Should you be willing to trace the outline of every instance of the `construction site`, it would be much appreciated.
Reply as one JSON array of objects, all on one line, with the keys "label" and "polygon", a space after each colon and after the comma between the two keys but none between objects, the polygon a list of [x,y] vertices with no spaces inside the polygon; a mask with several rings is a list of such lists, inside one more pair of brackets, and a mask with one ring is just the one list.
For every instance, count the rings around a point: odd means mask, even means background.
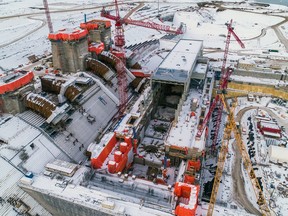
[{"label": "construction site", "polygon": [[[49,4],[47,0],[43,0],[43,12],[49,31],[45,38],[49,43],[51,53],[40,58],[33,55],[29,56],[29,64],[0,74],[0,163],[1,167],[0,182],[0,215],[44,215],[75,216],[84,215],[166,216],[258,215],[273,216],[288,215],[288,177],[287,173],[288,133],[288,73],[286,64],[288,43],[283,27],[288,19],[279,16],[278,24],[271,23],[281,45],[275,47],[275,43],[259,48],[270,28],[261,23],[252,26],[261,26],[260,36],[245,34],[243,25],[238,20],[244,13],[271,18],[267,13],[278,13],[285,12],[286,7],[279,8],[268,4],[245,2],[204,2],[179,4],[163,2],[159,3],[104,1],[95,8],[86,8],[78,24],[72,27],[58,22],[56,30],[53,18],[57,13],[57,3]],[[205,36],[201,27],[206,25],[205,29],[221,28],[221,33],[216,36],[211,33]],[[66,10],[75,13],[79,9],[74,6]]]}]

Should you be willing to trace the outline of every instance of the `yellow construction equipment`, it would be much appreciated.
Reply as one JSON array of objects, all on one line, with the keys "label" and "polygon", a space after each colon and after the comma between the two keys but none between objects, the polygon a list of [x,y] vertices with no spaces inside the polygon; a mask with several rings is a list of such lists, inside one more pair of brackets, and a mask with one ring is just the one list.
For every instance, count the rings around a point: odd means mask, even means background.
[{"label": "yellow construction equipment", "polygon": [[231,134],[233,131],[238,148],[241,154],[244,165],[249,177],[254,190],[257,201],[257,203],[262,214],[266,216],[270,216],[271,214],[268,206],[265,199],[257,178],[256,177],[250,158],[243,143],[239,129],[237,127],[234,117],[234,111],[237,104],[233,103],[231,108],[226,104],[225,100],[225,96],[221,93],[221,100],[224,106],[228,113],[228,120],[225,127],[224,132],[223,140],[222,141],[222,145],[218,157],[217,167],[213,187],[212,192],[208,209],[207,216],[212,216],[220,183],[220,182],[224,168],[226,157],[228,150],[228,145],[231,138]]}]

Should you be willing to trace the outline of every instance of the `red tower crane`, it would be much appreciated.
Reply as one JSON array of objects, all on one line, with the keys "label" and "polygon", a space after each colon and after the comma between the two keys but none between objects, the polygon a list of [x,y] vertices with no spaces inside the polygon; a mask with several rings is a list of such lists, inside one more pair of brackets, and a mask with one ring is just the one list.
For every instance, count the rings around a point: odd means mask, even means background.
[{"label": "red tower crane", "polygon": [[50,13],[49,9],[48,2],[47,0],[43,0],[43,3],[45,10],[46,17],[49,30],[49,33],[53,33],[53,28],[51,20]]},{"label": "red tower crane", "polygon": [[138,20],[134,20],[126,18],[121,18],[119,15],[118,3],[117,0],[115,0],[116,14],[116,16],[110,14],[110,12],[105,10],[103,7],[103,10],[101,12],[101,16],[115,21],[118,22],[119,26],[121,24],[129,24],[154,29],[167,32],[169,33],[178,34],[183,34],[182,26],[181,24],[179,28],[174,28],[166,25],[158,24],[154,22],[148,21],[147,22]]},{"label": "red tower crane", "polygon": [[[116,16],[113,16],[113,17],[115,21],[115,32],[114,41],[115,47],[120,54],[121,55],[117,55],[119,60],[117,61],[116,66],[117,76],[118,88],[120,104],[119,105],[119,116],[121,116],[124,112],[126,105],[128,97],[127,94],[127,87],[126,66],[126,61],[124,48],[125,42],[124,32],[123,28],[123,24],[121,21],[118,4],[117,0],[115,0],[115,4]],[[101,16],[102,16],[103,11],[102,9]]]},{"label": "red tower crane", "polygon": [[104,7],[101,12],[101,16],[115,21],[115,32],[114,41],[115,47],[121,54],[116,56],[121,56],[120,60],[118,61],[116,65],[118,84],[119,97],[120,103],[119,110],[120,116],[124,112],[126,105],[128,97],[127,96],[127,82],[126,71],[125,50],[124,52],[125,39],[123,27],[123,24],[130,24],[150,28],[167,32],[177,34],[183,34],[182,27],[181,25],[178,29],[174,29],[169,26],[157,24],[158,23],[150,22],[138,21],[120,17],[118,2],[117,0],[114,0],[115,4],[116,15],[111,15],[109,11],[106,11]]},{"label": "red tower crane", "polygon": [[215,150],[215,148],[221,123],[222,114],[223,110],[223,105],[222,101],[220,97],[220,94],[226,92],[229,79],[233,71],[230,67],[226,69],[226,65],[229,48],[229,46],[231,38],[231,33],[233,36],[242,48],[245,48],[245,45],[243,43],[236,34],[235,35],[234,29],[232,26],[232,21],[231,19],[230,23],[226,23],[227,29],[228,30],[225,47],[224,53],[224,57],[222,65],[221,72],[220,84],[218,92],[210,107],[209,111],[205,117],[203,122],[198,129],[196,136],[196,137],[200,138],[201,137],[203,132],[209,121],[212,113],[216,107],[217,106],[218,106],[216,126],[215,129],[215,135],[213,139],[212,145],[212,149]]}]

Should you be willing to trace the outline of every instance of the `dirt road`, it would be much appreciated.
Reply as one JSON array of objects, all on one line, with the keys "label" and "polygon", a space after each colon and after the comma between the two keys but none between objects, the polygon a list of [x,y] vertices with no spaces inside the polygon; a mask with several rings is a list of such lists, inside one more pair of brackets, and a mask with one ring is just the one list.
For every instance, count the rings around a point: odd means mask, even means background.
[{"label": "dirt road", "polygon": [[275,32],[277,36],[280,41],[285,47],[285,48],[288,53],[288,41],[287,39],[283,34],[279,28],[280,26],[281,25],[287,22],[288,20],[287,16],[285,19],[285,20],[275,25],[271,26],[271,27]]},{"label": "dirt road", "polygon": [[[47,23],[45,19],[36,18],[31,16],[32,15],[37,15],[45,13],[43,12],[38,12],[40,13],[26,14],[16,15],[12,16],[0,17],[0,21],[2,19],[13,18],[23,16],[29,16],[26,18],[30,19],[40,21],[42,22],[41,26],[38,27],[15,39],[4,44],[0,45],[0,48],[2,48],[9,45],[21,40],[22,39],[35,32],[45,26]],[[139,3],[139,5],[131,10],[126,14],[124,18],[129,18],[129,16],[140,8],[144,6],[144,3]],[[51,13],[55,13],[66,12],[82,10],[84,9],[78,8],[76,9],[70,9],[55,11],[51,11]],[[95,8],[102,8],[102,6],[97,6],[99,7],[92,7]],[[90,8],[86,8],[83,10],[93,9],[89,7]],[[111,5],[107,5],[107,7],[109,6],[113,6]]]},{"label": "dirt road", "polygon": [[[235,153],[234,165],[232,173],[233,182],[234,198],[240,205],[244,207],[246,211],[252,214],[258,215],[261,216],[261,214],[253,205],[247,197],[247,195],[245,191],[245,185],[242,173],[241,167],[242,163],[242,159],[241,154],[234,140],[233,145],[233,149]],[[240,122],[245,112],[249,111],[247,110],[256,109],[251,107],[250,107],[240,110],[237,114],[237,116],[235,120],[238,122]]]},{"label": "dirt road", "polygon": [[[237,202],[246,209],[247,212],[257,215],[261,215],[261,213],[255,208],[247,197],[245,190],[245,186],[242,174],[241,168],[242,160],[241,155],[237,146],[235,142],[233,144],[233,149],[235,153],[235,157],[233,170],[232,173],[233,181],[234,197]],[[274,114],[269,108],[265,107],[260,107],[260,109],[265,110],[271,117],[276,119],[279,125],[281,126],[283,125],[286,129],[287,132],[288,128],[288,122],[285,121]],[[240,122],[245,112],[246,112],[253,109],[257,109],[259,107],[255,106],[252,106],[244,108],[238,112],[235,120],[239,122]]]},{"label": "dirt road", "polygon": [[38,18],[28,17],[28,19],[37,20],[37,21],[41,21],[43,23],[38,27],[37,27],[34,29],[33,29],[25,34],[15,39],[4,44],[0,45],[0,48],[2,48],[9,45],[14,43],[30,35],[36,31],[40,29],[46,25],[46,20],[45,20]]}]

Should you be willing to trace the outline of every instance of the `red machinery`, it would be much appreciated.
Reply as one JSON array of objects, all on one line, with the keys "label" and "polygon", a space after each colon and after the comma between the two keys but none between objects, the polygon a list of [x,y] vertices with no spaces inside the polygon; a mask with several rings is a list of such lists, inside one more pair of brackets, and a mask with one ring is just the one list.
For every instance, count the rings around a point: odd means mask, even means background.
[{"label": "red machinery", "polygon": [[232,34],[242,48],[246,48],[245,47],[243,43],[235,33],[232,26],[232,21],[231,19],[230,23],[226,23],[227,29],[228,31],[224,53],[224,57],[222,66],[221,71],[221,75],[219,91],[220,94],[217,94],[211,105],[209,110],[206,116],[205,117],[203,122],[198,129],[196,136],[196,137],[200,138],[204,130],[210,119],[212,113],[217,105],[218,105],[217,118],[215,130],[215,134],[212,145],[212,149],[215,149],[216,144],[220,127],[223,109],[223,104],[219,95],[223,92],[225,93],[225,92],[227,88],[229,78],[233,71],[230,67],[226,69],[227,56],[228,54],[231,35]]}]

